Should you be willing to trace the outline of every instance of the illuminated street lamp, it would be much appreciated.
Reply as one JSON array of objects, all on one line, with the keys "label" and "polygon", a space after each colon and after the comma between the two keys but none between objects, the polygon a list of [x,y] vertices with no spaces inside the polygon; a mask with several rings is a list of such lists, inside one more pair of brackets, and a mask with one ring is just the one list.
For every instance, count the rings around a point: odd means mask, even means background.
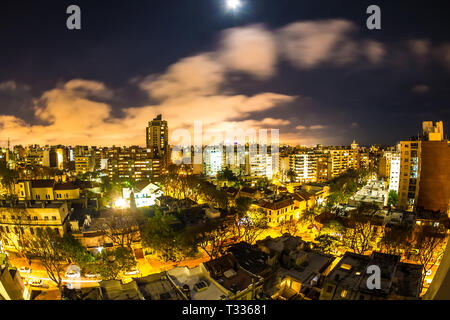
[{"label": "illuminated street lamp", "polygon": [[226,7],[230,10],[231,10],[235,11],[241,7],[241,5],[242,5],[240,0],[227,0],[226,3]]},{"label": "illuminated street lamp", "polygon": [[126,200],[122,198],[118,198],[115,202],[114,204],[116,208],[123,209],[127,208],[127,204]]}]

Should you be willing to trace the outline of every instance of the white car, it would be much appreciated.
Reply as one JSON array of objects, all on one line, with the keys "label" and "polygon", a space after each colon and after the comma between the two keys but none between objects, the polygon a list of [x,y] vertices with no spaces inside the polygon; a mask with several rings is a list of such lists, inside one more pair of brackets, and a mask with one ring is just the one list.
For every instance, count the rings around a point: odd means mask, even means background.
[{"label": "white car", "polygon": [[88,278],[100,278],[101,276],[100,274],[96,274],[89,273],[85,274],[85,277]]},{"label": "white car", "polygon": [[68,278],[78,278],[80,277],[80,273],[74,270],[69,270],[71,271],[67,271],[65,275],[67,279]]},{"label": "white car", "polygon": [[32,279],[29,283],[30,286],[37,287],[42,287],[44,285],[43,280],[39,279]]},{"label": "white car", "polygon": [[133,269],[135,270],[132,270],[125,272],[125,275],[135,275],[140,273],[141,272],[137,269]]},{"label": "white car", "polygon": [[27,274],[31,273],[32,270],[28,267],[27,267],[23,266],[25,267],[21,267],[18,269],[19,273],[23,273]]}]

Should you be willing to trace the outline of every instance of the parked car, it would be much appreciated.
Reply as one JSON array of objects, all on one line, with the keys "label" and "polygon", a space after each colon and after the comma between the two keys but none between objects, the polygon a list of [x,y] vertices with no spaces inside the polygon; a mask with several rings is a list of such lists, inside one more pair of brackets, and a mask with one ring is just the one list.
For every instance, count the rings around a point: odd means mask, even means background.
[{"label": "parked car", "polygon": [[84,275],[86,276],[84,277],[89,278],[99,278],[102,276],[99,274],[88,273]]},{"label": "parked car", "polygon": [[30,286],[37,287],[43,287],[44,284],[42,279],[33,279],[29,282]]},{"label": "parked car", "polygon": [[23,273],[27,274],[31,273],[32,270],[28,267],[24,266],[22,267],[21,267],[18,269],[19,273]]},{"label": "parked car", "polygon": [[68,278],[78,278],[80,277],[80,273],[78,271],[72,270],[68,270],[70,271],[67,271],[65,275],[67,279]]},{"label": "parked car", "polygon": [[125,274],[126,275],[135,275],[140,273],[141,272],[137,269],[133,269],[135,270],[126,271]]}]

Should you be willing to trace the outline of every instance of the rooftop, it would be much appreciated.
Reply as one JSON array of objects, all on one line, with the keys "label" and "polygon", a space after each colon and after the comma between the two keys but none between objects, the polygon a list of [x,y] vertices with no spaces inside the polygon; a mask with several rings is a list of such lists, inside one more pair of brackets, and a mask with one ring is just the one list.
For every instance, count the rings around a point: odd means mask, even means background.
[{"label": "rooftop", "polygon": [[183,296],[182,296],[178,290],[172,283],[168,278],[167,274],[164,271],[163,273],[153,274],[143,278],[134,279],[140,291],[146,300],[184,300]]},{"label": "rooftop", "polygon": [[138,287],[135,281],[129,282],[131,283],[124,284],[119,280],[104,280],[99,283],[103,294],[106,300],[144,300],[142,295],[138,289]]},{"label": "rooftop", "polygon": [[245,242],[241,242],[230,247],[228,251],[237,259],[240,266],[246,270],[256,275],[260,275],[270,268],[267,263],[268,258],[267,254],[263,252],[255,246],[253,246]]},{"label": "rooftop", "polygon": [[237,259],[231,254],[226,255],[211,261],[204,263],[205,267],[210,273],[211,277],[215,279],[218,283],[226,289],[234,293],[237,293],[245,290],[250,287],[254,283],[260,282],[261,278],[253,275],[239,266]]},{"label": "rooftop", "polygon": [[[179,267],[169,270],[167,273],[171,278],[177,287],[181,289],[185,286],[189,287],[191,298],[193,300],[221,300],[226,298],[226,293],[213,283],[208,280],[208,274],[202,264],[192,269],[187,268],[189,267]],[[202,288],[195,285],[199,283],[204,283],[207,285]]]}]

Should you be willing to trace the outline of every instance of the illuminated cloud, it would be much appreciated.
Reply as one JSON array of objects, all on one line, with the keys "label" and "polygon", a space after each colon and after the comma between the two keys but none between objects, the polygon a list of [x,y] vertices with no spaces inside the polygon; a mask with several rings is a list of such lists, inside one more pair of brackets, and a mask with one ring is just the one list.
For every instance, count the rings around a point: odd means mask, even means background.
[{"label": "illuminated cloud", "polygon": [[221,44],[218,55],[225,66],[233,70],[249,73],[261,78],[266,78],[271,76],[276,72],[275,68],[277,61],[276,39],[272,32],[260,25],[254,25],[241,28],[234,28],[226,30],[223,34],[223,38]]},{"label": "illuminated cloud", "polygon": [[[364,45],[354,39],[353,35],[357,29],[353,23],[346,20],[321,20],[317,21],[298,22],[293,23],[279,30],[279,34],[282,51],[283,56],[295,66],[302,69],[309,69],[325,63],[336,66],[344,65],[353,62],[360,56],[360,52],[364,52]],[[373,43],[369,45],[369,51],[372,60],[374,55],[379,56],[384,49],[379,45],[376,49]]]},{"label": "illuminated cloud", "polygon": [[14,91],[17,87],[16,82],[12,80],[10,80],[8,81],[0,82],[0,91]]},{"label": "illuminated cloud", "polygon": [[[112,103],[116,97],[115,92],[101,82],[81,79],[73,79],[44,92],[34,103],[34,125],[15,116],[0,115],[0,126],[3,142],[10,136],[14,144],[38,143],[42,144],[123,145],[145,145],[145,129],[147,122],[160,113],[169,122],[170,132],[179,129],[191,130],[195,121],[202,121],[204,129],[227,130],[254,128],[282,129],[280,133],[280,141],[310,145],[318,143],[333,143],[339,136],[326,137],[327,125],[292,125],[291,121],[278,116],[269,117],[265,112],[273,111],[295,101],[298,108],[302,108],[300,97],[273,92],[258,92],[250,95],[234,91],[230,83],[231,75],[234,79],[244,75],[249,75],[259,81],[267,80],[277,74],[277,66],[282,62],[287,62],[296,68],[304,70],[325,66],[340,67],[359,62],[368,63],[375,66],[388,61],[393,50],[379,42],[359,37],[358,32],[360,28],[350,21],[336,19],[327,20],[296,22],[276,30],[271,30],[262,25],[253,25],[225,30],[220,36],[217,47],[209,52],[202,52],[182,59],[168,67],[166,71],[159,74],[150,74],[132,82],[149,97],[148,105],[124,106],[119,113],[113,113]],[[416,61],[430,56],[450,67],[450,45],[433,46],[428,40],[414,40],[407,43],[408,53],[398,50],[403,55],[412,55]],[[12,80],[0,83],[0,91],[17,90],[17,83]]]}]

